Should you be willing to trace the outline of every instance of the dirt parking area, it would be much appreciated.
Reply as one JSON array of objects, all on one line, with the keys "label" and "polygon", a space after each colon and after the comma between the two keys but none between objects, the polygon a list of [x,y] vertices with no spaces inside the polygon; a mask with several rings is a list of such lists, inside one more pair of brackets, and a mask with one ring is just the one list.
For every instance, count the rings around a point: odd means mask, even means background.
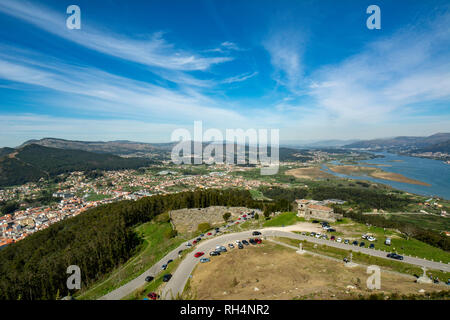
[{"label": "dirt parking area", "polygon": [[385,272],[381,272],[381,290],[370,291],[367,287],[366,282],[369,275],[366,272],[366,268],[361,266],[352,268],[345,267],[343,263],[337,262],[319,257],[314,257],[308,254],[300,255],[293,250],[276,244],[266,242],[262,245],[254,246],[247,246],[242,250],[234,249],[217,257],[211,257],[211,263],[200,263],[196,268],[190,281],[189,294],[195,299],[276,299],[280,300],[301,299],[357,299],[360,294],[367,296],[373,293],[419,294],[419,290],[423,289],[427,292],[443,290],[442,286],[415,283],[412,278]]},{"label": "dirt parking area", "polygon": [[171,211],[170,214],[172,221],[177,231],[181,233],[192,232],[196,231],[200,223],[210,223],[213,227],[224,223],[223,215],[227,212],[231,213],[231,219],[237,218],[239,215],[253,211],[261,213],[259,210],[250,209],[243,207],[234,207],[212,206],[211,207],[203,208],[183,209]]}]

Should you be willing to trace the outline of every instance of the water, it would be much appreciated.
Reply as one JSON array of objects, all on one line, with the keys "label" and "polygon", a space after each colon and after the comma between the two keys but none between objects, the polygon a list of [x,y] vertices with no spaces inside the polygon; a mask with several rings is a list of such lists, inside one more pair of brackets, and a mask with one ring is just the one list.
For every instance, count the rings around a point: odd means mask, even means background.
[{"label": "water", "polygon": [[[398,182],[374,178],[367,176],[349,176],[333,172],[324,164],[323,170],[336,176],[363,180],[367,180],[388,185],[394,188],[408,192],[426,196],[437,196],[445,199],[450,200],[450,165],[441,161],[415,157],[404,156],[387,153],[376,153],[376,155],[383,155],[385,158],[379,158],[359,161],[358,165],[377,167],[385,171],[401,174],[406,177],[431,184],[431,186],[424,186]],[[373,164],[390,165],[388,166],[374,166],[369,164]],[[332,163],[337,164],[337,162]]]}]

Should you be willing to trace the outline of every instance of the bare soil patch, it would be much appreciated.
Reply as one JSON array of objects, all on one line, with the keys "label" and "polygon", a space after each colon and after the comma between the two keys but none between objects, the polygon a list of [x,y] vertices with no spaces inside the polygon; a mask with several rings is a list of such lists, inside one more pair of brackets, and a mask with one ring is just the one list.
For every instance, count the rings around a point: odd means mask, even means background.
[{"label": "bare soil patch", "polygon": [[308,167],[304,168],[301,168],[293,169],[286,171],[286,175],[291,175],[297,178],[302,179],[308,179],[310,180],[319,179],[331,178],[336,177],[331,174],[323,171],[322,171],[320,167]]},{"label": "bare soil patch", "polygon": [[352,268],[345,267],[343,263],[331,261],[327,259],[306,254],[300,256],[292,249],[266,242],[259,246],[246,246],[244,250],[234,249],[227,253],[217,257],[213,257],[209,263],[198,264],[190,281],[190,292],[192,297],[199,300],[208,299],[276,299],[280,300],[301,299],[356,299],[360,294],[367,296],[373,293],[379,293],[418,294],[421,289],[427,292],[443,290],[441,286],[415,283],[412,278],[381,271],[381,290],[370,291],[367,287],[366,282],[369,275],[366,272],[366,268],[361,266]]},{"label": "bare soil patch", "polygon": [[401,174],[389,172],[387,172],[379,168],[371,167],[359,166],[347,165],[341,166],[329,166],[330,170],[341,174],[359,176],[364,175],[368,175],[374,178],[382,179],[386,180],[419,185],[430,186],[430,184],[424,182],[409,178]]}]

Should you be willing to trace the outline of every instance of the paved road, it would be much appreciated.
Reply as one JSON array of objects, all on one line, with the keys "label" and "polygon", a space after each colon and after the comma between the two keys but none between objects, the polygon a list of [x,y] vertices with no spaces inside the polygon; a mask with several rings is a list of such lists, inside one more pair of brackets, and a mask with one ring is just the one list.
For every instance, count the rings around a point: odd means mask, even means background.
[{"label": "paved road", "polygon": [[[172,278],[165,286],[161,294],[161,299],[171,299],[182,293],[189,277],[200,258],[195,258],[194,255],[196,251],[203,251],[206,255],[218,245],[226,245],[237,240],[250,239],[252,231],[245,231],[237,233],[227,234],[206,241],[202,243],[180,263]],[[268,229],[260,229],[264,237],[284,237],[293,239],[304,240],[314,243],[327,245],[333,247],[349,250],[356,252],[361,252],[365,254],[390,260],[392,259],[386,257],[387,253],[383,251],[366,248],[342,243],[338,243],[330,240],[319,239],[294,233],[283,231]],[[400,261],[401,262],[443,271],[450,272],[450,265],[407,256],[404,256],[404,260]]]},{"label": "paved road", "polygon": [[[99,300],[119,300],[125,297],[146,284],[145,278],[148,276],[152,276],[156,278],[156,275],[162,271],[161,266],[171,259],[174,260],[179,258],[178,252],[181,250],[185,250],[189,248],[186,245],[187,241],[171,251],[155,264],[136,278],[122,286],[99,298]],[[214,237],[214,235],[208,236],[206,234],[202,238],[203,240]],[[222,227],[218,229],[222,232],[227,228]],[[191,243],[197,238],[192,238],[189,242]]]},{"label": "paved road", "polygon": [[[172,278],[164,287],[161,296],[166,299],[170,299],[183,292],[186,283],[196,264],[200,259],[194,257],[195,252],[202,251],[209,257],[209,252],[215,249],[217,245],[226,245],[237,240],[250,239],[252,231],[244,231],[236,233],[226,234],[216,237],[204,237],[204,240],[197,245],[194,251],[188,254],[180,264],[174,273]],[[161,270],[161,266],[170,259],[174,260],[178,258],[178,251],[186,249],[185,242],[173,250],[149,269],[133,280],[100,298],[100,300],[119,300],[146,284],[145,277],[149,275],[156,276]],[[332,247],[364,253],[369,255],[387,259],[386,252],[337,242],[329,240],[319,239],[290,232],[277,230],[273,230],[269,228],[259,229],[263,234],[263,236],[284,237],[293,239],[304,240],[314,243],[327,245]],[[403,262],[423,267],[450,272],[450,265],[407,256],[404,256]],[[222,232],[225,229],[221,228]]]}]

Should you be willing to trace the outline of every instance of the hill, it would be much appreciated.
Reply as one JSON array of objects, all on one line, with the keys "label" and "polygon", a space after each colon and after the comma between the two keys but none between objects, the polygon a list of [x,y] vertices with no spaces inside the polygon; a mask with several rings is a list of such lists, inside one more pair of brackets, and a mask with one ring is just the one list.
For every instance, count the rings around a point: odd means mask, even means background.
[{"label": "hill", "polygon": [[30,144],[17,149],[0,158],[0,186],[7,186],[21,184],[60,174],[66,172],[76,171],[105,170],[136,169],[140,167],[149,165],[152,161],[147,159],[139,158],[123,158],[115,155],[107,154],[100,154],[79,150],[75,150],[51,148],[35,144]]},{"label": "hill", "polygon": [[19,148],[32,144],[54,148],[76,150],[80,150],[98,153],[106,153],[118,155],[127,155],[137,153],[146,154],[158,154],[164,151],[170,151],[173,145],[172,143],[148,143],[134,142],[125,140],[115,141],[109,141],[105,142],[101,141],[81,141],[69,140],[54,138],[44,138],[39,140],[29,140],[22,144]]},{"label": "hill", "polygon": [[361,141],[350,144],[343,146],[346,148],[353,148],[376,149],[386,149],[399,151],[400,150],[406,151],[407,150],[417,149],[429,147],[435,144],[443,143],[450,140],[450,133],[438,133],[427,137],[401,136],[392,138],[382,139],[377,139]]},{"label": "hill", "polygon": [[430,146],[416,150],[415,151],[416,153],[433,152],[433,153],[437,152],[446,153],[450,154],[450,140],[449,140],[436,144],[434,144]]}]

